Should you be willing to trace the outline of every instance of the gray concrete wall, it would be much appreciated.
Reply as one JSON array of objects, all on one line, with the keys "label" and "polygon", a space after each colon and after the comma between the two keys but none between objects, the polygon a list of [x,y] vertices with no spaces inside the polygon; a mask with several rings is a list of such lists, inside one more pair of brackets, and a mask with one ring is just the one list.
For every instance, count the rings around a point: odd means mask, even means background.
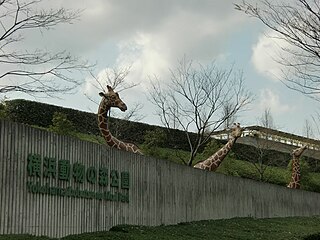
[{"label": "gray concrete wall", "polygon": [[[19,124],[0,121],[0,234],[25,233],[57,237],[84,232],[107,230],[113,226],[120,224],[158,225],[201,220],[251,216],[259,218],[320,215],[320,194],[299,190],[294,190],[275,185],[261,183],[245,179],[218,174],[188,167],[161,160],[119,151],[95,144],[81,141],[70,137],[59,136],[51,133]],[[111,178],[107,187],[91,183],[86,180],[82,183],[77,183],[72,174],[69,181],[60,180],[58,176],[49,178],[30,176],[27,158],[30,153],[39,154],[43,157],[53,157],[57,159],[70,160],[70,164],[77,163],[83,164],[87,169],[92,166],[98,169],[103,167],[120,172],[128,172],[130,177],[129,189],[121,189],[121,177],[119,188],[109,186]],[[62,189],[70,187],[97,192],[119,192],[129,197],[129,201],[113,201],[106,199],[96,199],[62,196],[56,194],[40,193],[34,193],[27,186],[28,181]],[[46,167],[41,165],[41,175]]]}]

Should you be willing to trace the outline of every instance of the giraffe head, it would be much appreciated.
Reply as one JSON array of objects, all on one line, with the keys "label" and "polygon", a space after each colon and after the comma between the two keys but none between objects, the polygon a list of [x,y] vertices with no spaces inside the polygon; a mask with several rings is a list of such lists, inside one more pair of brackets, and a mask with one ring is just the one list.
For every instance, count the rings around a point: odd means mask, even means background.
[{"label": "giraffe head", "polygon": [[304,145],[301,147],[293,150],[292,153],[293,156],[299,158],[297,157],[301,157],[300,156],[304,151],[307,147],[307,145]]},{"label": "giraffe head", "polygon": [[231,136],[234,138],[238,138],[241,136],[243,129],[243,128],[240,127],[240,123],[234,123],[232,127],[231,128]]},{"label": "giraffe head", "polygon": [[112,87],[108,85],[107,87],[108,91],[107,93],[101,92],[100,91],[99,95],[104,98],[103,99],[104,105],[108,107],[116,107],[120,109],[121,111],[125,111],[127,110],[127,106],[126,105],[120,98],[118,93],[114,91]]}]

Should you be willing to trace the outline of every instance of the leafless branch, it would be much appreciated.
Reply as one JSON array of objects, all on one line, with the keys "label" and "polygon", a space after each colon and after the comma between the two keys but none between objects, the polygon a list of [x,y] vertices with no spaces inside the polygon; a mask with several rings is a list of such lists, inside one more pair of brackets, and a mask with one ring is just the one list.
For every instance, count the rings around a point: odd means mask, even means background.
[{"label": "leafless branch", "polygon": [[[130,72],[131,66],[127,67],[119,68],[108,68],[101,74],[95,75],[91,70],[90,73],[91,76],[94,81],[90,84],[98,91],[105,91],[108,85],[110,86],[118,92],[127,90],[136,87],[140,83],[134,83],[127,81],[127,77]],[[120,118],[124,120],[139,121],[145,117],[144,115],[140,114],[140,112],[143,108],[143,104],[139,103],[133,103],[128,109],[125,114],[121,116],[111,111],[110,112],[112,116],[116,118]],[[118,130],[124,127],[125,123],[123,122],[117,122],[115,125],[115,129],[114,135],[118,138],[117,134]],[[97,105],[99,104],[99,100],[97,100],[93,97],[86,94],[85,95],[89,100]]]},{"label": "leafless branch", "polygon": [[71,54],[64,51],[54,53],[44,50],[30,50],[16,48],[21,45],[13,45],[24,40],[23,34],[27,31],[34,29],[41,30],[49,30],[60,24],[72,24],[75,20],[79,18],[81,11],[71,11],[64,8],[44,10],[36,10],[37,6],[42,0],[28,0],[24,1],[18,0],[2,0],[0,3],[0,63],[4,69],[8,69],[0,74],[0,94],[16,91],[34,95],[42,94],[48,96],[57,96],[52,93],[66,93],[76,88],[82,81],[78,76],[77,80],[72,73],[77,72],[82,73],[89,70],[92,66],[79,58],[71,56]]},{"label": "leafless branch", "polygon": [[[157,109],[157,114],[164,125],[168,128],[177,128],[184,131],[190,148],[190,157],[187,165],[191,165],[200,147],[209,141],[211,133],[219,128],[225,122],[246,106],[252,100],[252,96],[244,87],[242,73],[235,73],[232,66],[230,69],[220,69],[213,63],[206,66],[200,65],[196,67],[193,62],[182,59],[176,69],[171,69],[171,78],[166,85],[155,76],[151,81],[151,87],[149,91],[149,98]],[[226,104],[229,104],[229,112],[223,112],[223,109]],[[190,132],[196,133],[196,137],[192,138]]]},{"label": "leafless branch", "polygon": [[255,5],[244,0],[240,3],[234,4],[236,9],[242,11],[248,15],[258,19],[270,29],[277,33],[277,38],[285,41],[289,47],[282,47],[282,52],[276,60],[285,67],[282,76],[278,76],[288,88],[298,91],[320,102],[319,92],[320,94],[320,3],[316,0],[295,0],[288,3],[275,3],[269,0],[264,0]]}]

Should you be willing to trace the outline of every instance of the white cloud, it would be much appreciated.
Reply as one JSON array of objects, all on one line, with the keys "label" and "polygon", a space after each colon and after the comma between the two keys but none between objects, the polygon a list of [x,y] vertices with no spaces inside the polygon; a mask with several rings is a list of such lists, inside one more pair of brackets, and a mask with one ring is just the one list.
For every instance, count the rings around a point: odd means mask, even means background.
[{"label": "white cloud", "polygon": [[[132,65],[132,71],[128,77],[135,82],[141,82],[145,89],[148,85],[148,76],[155,75],[166,81],[169,77],[169,68],[173,69],[185,54],[187,58],[202,62],[211,61],[214,59],[221,59],[227,55],[224,49],[225,40],[232,31],[234,31],[234,27],[242,23],[242,18],[238,15],[227,12],[223,19],[219,18],[211,12],[207,12],[204,6],[200,9],[198,5],[195,12],[194,6],[185,7],[188,4],[180,3],[179,8],[174,4],[170,7],[177,10],[171,14],[166,13],[165,17],[158,19],[156,24],[151,28],[147,27],[141,30],[137,30],[132,33],[130,37],[125,38],[118,42],[119,55],[116,61],[117,65]],[[150,20],[146,19],[147,23]]]},{"label": "white cloud", "polygon": [[[234,10],[232,3],[227,3],[216,0],[203,0],[200,4],[196,1],[175,0],[153,1],[137,0],[133,1],[117,0],[94,0],[90,1],[84,0],[58,0],[54,1],[44,0],[39,7],[47,9],[63,7],[69,9],[83,9],[80,19],[71,24],[64,24],[56,26],[54,30],[46,31],[30,31],[24,32],[26,39],[17,46],[11,46],[16,50],[32,49],[43,48],[53,51],[65,50],[75,55],[94,62],[98,59],[100,64],[95,71],[99,74],[104,72],[104,68],[133,65],[127,79],[132,82],[141,82],[144,89],[148,88],[148,76],[158,75],[162,80],[168,79],[169,68],[173,68],[177,65],[177,61],[185,55],[189,58],[201,62],[210,61],[226,55],[225,49],[226,39],[242,24],[248,19],[245,15]],[[92,78],[87,78],[85,83],[81,90],[91,95],[98,90],[92,86]],[[114,50],[115,45],[118,49]]]},{"label": "white cloud", "polygon": [[142,33],[138,33],[130,39],[122,41],[118,45],[120,54],[117,59],[117,65],[121,66],[125,66],[132,65],[131,71],[132,70],[128,76],[128,80],[134,82],[140,82],[145,89],[148,84],[148,76],[156,75],[157,76],[162,76],[166,75],[170,67],[170,60],[164,47],[161,43],[161,41],[157,41],[156,35],[150,34]]},{"label": "white cloud", "polygon": [[280,115],[288,113],[294,111],[295,107],[282,102],[278,93],[275,92],[270,89],[262,89],[260,92],[259,101],[257,105],[258,111],[262,112],[266,109],[270,109],[272,113],[277,114],[275,115]]},{"label": "white cloud", "polygon": [[269,33],[267,34],[262,34],[259,38],[258,42],[253,46],[252,51],[252,56],[251,60],[257,71],[262,74],[273,80],[277,80],[281,79],[283,66],[277,61],[281,55],[286,54],[280,49],[285,47],[285,48],[289,47],[288,43],[281,39],[277,38],[275,33]]}]

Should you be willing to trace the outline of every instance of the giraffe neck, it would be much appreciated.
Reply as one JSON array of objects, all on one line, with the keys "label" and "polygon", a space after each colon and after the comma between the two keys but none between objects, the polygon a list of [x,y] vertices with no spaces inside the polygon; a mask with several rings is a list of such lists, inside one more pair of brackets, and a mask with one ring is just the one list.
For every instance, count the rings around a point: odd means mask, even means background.
[{"label": "giraffe neck", "polygon": [[300,166],[299,157],[295,157],[295,155],[292,160],[292,171],[291,180],[288,185],[287,187],[289,188],[293,188],[298,189],[300,188]]},{"label": "giraffe neck", "polygon": [[108,111],[109,113],[111,107],[107,105],[104,103],[104,99],[103,98],[99,106],[98,115],[98,126],[102,135],[109,146],[115,148],[131,152],[136,153],[142,154],[141,150],[134,144],[130,143],[125,143],[119,140],[111,134],[111,133],[108,127]]},{"label": "giraffe neck", "polygon": [[113,147],[116,142],[115,143],[116,138],[112,136],[111,132],[109,131],[108,124],[108,113],[110,109],[110,106],[105,106],[105,104],[101,101],[98,112],[98,126],[100,131],[106,142],[109,146]]},{"label": "giraffe neck", "polygon": [[196,168],[205,169],[210,171],[214,171],[218,168],[229,152],[234,144],[237,138],[233,138],[233,136],[225,145],[214,154],[204,161],[203,161],[199,163],[194,166]]}]

